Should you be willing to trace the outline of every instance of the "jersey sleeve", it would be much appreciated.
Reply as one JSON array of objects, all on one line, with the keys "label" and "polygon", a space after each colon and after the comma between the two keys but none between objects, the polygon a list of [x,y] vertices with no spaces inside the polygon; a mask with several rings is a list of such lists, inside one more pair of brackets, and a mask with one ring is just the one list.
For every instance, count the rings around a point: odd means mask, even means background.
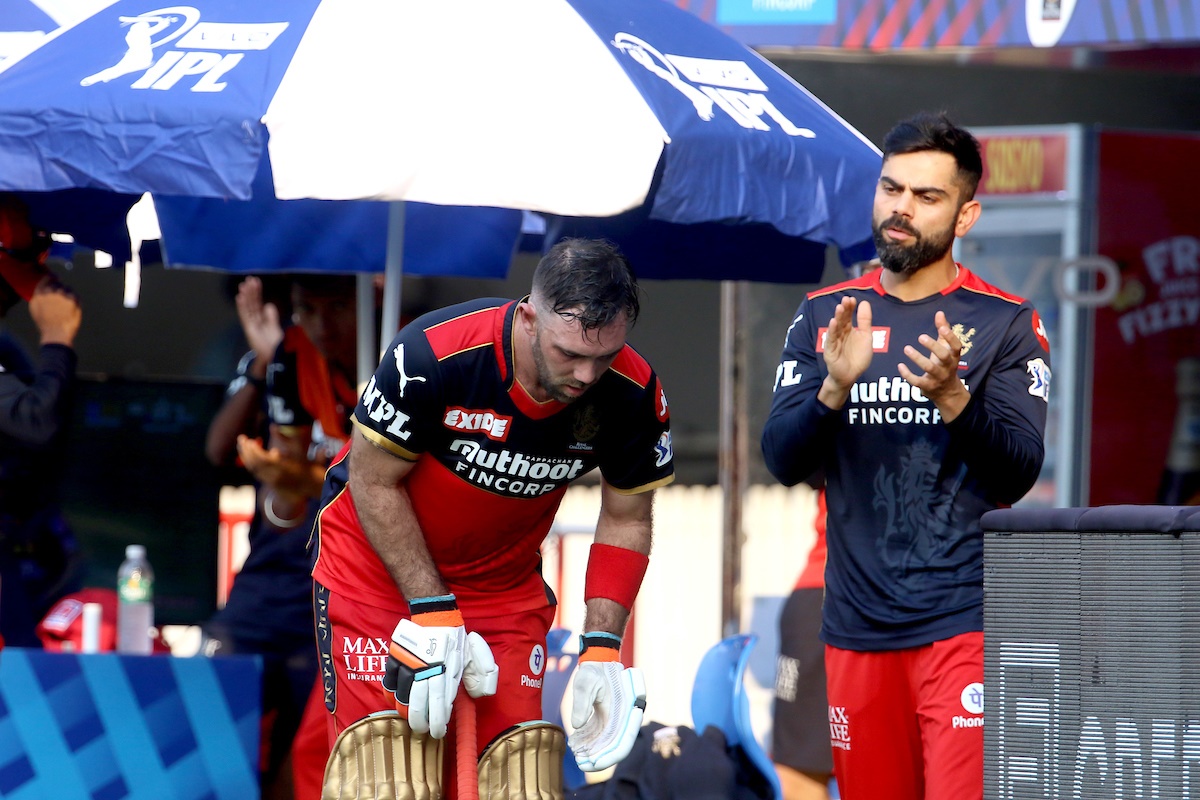
[{"label": "jersey sleeve", "polygon": [[432,431],[436,430],[441,402],[442,388],[438,364],[422,328],[411,325],[403,329],[390,344],[354,410],[353,423],[362,434],[377,445],[399,457],[413,461],[429,448]]},{"label": "jersey sleeve", "polygon": [[28,447],[41,448],[50,443],[67,422],[65,403],[74,379],[77,357],[73,349],[62,344],[46,344],[41,346],[39,363],[31,382],[27,383],[15,374],[0,369],[0,436]]},{"label": "jersey sleeve", "polygon": [[806,479],[820,468],[822,452],[828,452],[831,437],[839,418],[838,413],[818,401],[817,394],[825,376],[823,360],[817,349],[818,327],[813,317],[813,301],[807,297],[801,304],[787,332],[780,362],[776,369],[771,408],[762,434],[762,449],[766,465],[774,477],[788,487]]},{"label": "jersey sleeve", "polygon": [[311,427],[314,418],[303,405],[300,398],[299,377],[296,358],[288,349],[287,336],[279,345],[267,370],[265,400],[269,422],[282,427]]},{"label": "jersey sleeve", "polygon": [[673,456],[668,405],[665,392],[657,375],[652,371],[633,400],[632,413],[622,413],[617,421],[622,432],[615,447],[601,459],[600,469],[605,481],[618,492],[624,494],[635,494],[667,485],[674,480]]},{"label": "jersey sleeve", "polygon": [[1047,416],[1051,373],[1049,344],[1039,317],[1031,304],[1025,302],[1010,325],[1000,352],[982,387],[975,391],[963,412],[947,425],[954,443],[959,448],[964,460],[995,502],[1011,505],[1026,494],[1038,477],[1044,458],[1044,433]]}]

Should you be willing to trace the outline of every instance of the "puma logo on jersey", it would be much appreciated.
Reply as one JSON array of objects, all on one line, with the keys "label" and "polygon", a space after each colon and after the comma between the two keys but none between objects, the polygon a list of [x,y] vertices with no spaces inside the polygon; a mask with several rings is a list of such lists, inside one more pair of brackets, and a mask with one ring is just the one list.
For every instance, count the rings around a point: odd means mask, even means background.
[{"label": "puma logo on jersey", "polygon": [[394,355],[399,378],[398,385],[400,398],[404,397],[405,388],[408,382],[427,382],[427,378],[420,376],[408,376],[405,371],[404,364],[404,343],[399,343],[394,350]]}]

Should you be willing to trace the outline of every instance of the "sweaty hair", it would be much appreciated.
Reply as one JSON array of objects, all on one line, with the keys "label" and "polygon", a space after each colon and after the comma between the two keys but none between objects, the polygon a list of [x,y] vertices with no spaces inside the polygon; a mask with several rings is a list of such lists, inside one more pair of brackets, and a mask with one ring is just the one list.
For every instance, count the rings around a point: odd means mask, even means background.
[{"label": "sweaty hair", "polygon": [[627,259],[614,243],[600,239],[570,238],[555,244],[540,261],[533,275],[532,295],[552,312],[578,321],[584,330],[595,330],[606,326],[625,313],[630,327],[635,323],[640,310],[637,280]]},{"label": "sweaty hair", "polygon": [[983,171],[979,141],[969,132],[953,124],[944,113],[935,114],[923,113],[898,123],[884,138],[883,155],[885,160],[892,155],[928,151],[937,151],[951,155],[955,160],[957,167],[957,179],[963,190],[960,202],[966,202],[973,198]]}]

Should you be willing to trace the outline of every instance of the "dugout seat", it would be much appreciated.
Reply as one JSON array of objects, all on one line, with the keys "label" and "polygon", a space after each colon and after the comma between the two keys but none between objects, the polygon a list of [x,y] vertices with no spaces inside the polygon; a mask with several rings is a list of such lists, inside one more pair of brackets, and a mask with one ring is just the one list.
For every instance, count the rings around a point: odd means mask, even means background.
[{"label": "dugout seat", "polygon": [[702,659],[694,681],[691,697],[691,707],[694,730],[701,734],[710,724],[721,730],[729,746],[739,745],[748,759],[768,783],[776,800],[783,800],[780,783],[772,761],[755,735],[751,725],[748,697],[744,682],[751,651],[759,639],[754,633],[733,635],[724,639],[709,649]]},{"label": "dugout seat", "polygon": [[[542,698],[542,709],[543,719],[557,725],[565,730],[562,708],[564,696],[577,662],[578,654],[564,652],[564,647],[571,638],[571,630],[563,628],[555,628],[547,633],[547,661],[543,675]],[[586,785],[586,777],[577,764],[569,747],[564,756],[563,772],[564,776],[564,788],[569,791]]]}]

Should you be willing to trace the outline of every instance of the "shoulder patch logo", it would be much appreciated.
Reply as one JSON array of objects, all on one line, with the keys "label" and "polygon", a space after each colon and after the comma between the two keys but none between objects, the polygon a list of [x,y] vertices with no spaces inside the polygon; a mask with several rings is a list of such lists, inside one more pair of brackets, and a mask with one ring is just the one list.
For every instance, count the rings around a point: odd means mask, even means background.
[{"label": "shoulder patch logo", "polygon": [[669,410],[667,400],[661,383],[656,376],[655,382],[656,396],[656,416],[660,422],[666,422],[669,417]]},{"label": "shoulder patch logo", "polygon": [[1041,398],[1048,403],[1048,398],[1051,379],[1051,370],[1042,358],[1035,358],[1027,362],[1027,371],[1030,376],[1030,384],[1028,391],[1030,395]]},{"label": "shoulder patch logo", "polygon": [[665,431],[660,437],[655,446],[656,457],[655,464],[658,467],[662,467],[673,459],[673,455],[670,431]]},{"label": "shoulder patch logo", "polygon": [[1050,351],[1050,345],[1044,324],[1037,311],[1034,309],[1032,319],[1032,326],[1039,343],[1048,354]]},{"label": "shoulder patch logo", "polygon": [[427,382],[427,378],[420,376],[408,376],[405,371],[404,364],[404,344],[400,343],[396,347],[393,352],[395,358],[397,370],[399,378],[398,383],[399,397],[403,399],[406,385],[410,382]]}]

